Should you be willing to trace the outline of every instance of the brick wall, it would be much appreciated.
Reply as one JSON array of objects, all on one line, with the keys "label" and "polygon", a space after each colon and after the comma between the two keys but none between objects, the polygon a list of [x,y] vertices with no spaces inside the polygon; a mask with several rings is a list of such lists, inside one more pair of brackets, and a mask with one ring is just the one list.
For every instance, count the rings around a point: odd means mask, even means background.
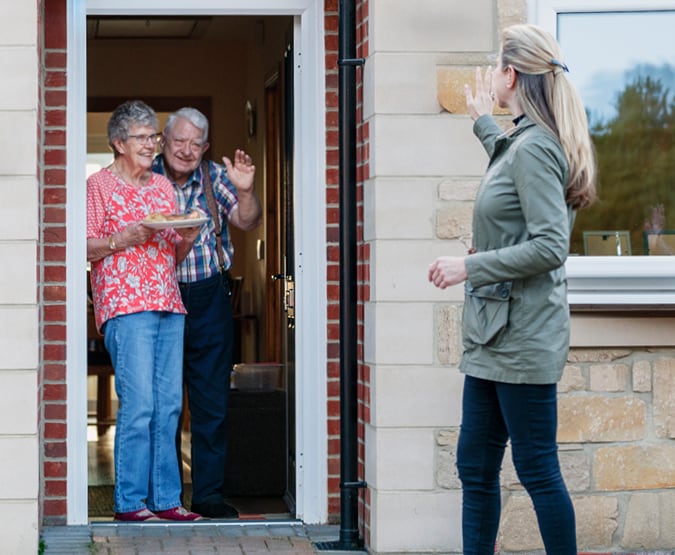
[{"label": "brick wall", "polygon": [[40,489],[43,496],[43,523],[48,524],[66,524],[66,478],[66,433],[66,332],[65,328],[66,312],[66,225],[65,212],[66,194],[65,169],[66,87],[66,0],[45,0],[42,30],[44,37],[41,65],[43,70],[41,85],[43,94],[41,116],[42,129],[41,152],[40,244],[38,256],[39,292],[41,311],[41,367],[42,395],[40,402],[43,424],[42,481]]},{"label": "brick wall", "polygon": [[[370,176],[369,169],[369,124],[364,118],[363,99],[363,68],[356,73],[357,89],[357,162],[358,208],[357,216],[358,228],[358,265],[357,270],[359,306],[358,311],[358,320],[359,362],[364,360],[364,303],[370,301],[370,248],[368,243],[364,241],[363,223],[364,225],[363,184]],[[358,369],[358,435],[359,439],[358,454],[358,477],[362,480],[365,476],[365,423],[370,421],[370,393],[371,379],[369,366],[361,362]],[[369,54],[368,43],[368,27],[369,5],[368,0],[362,0],[356,3],[356,58],[367,58]],[[360,490],[359,523],[366,545],[369,545],[370,506],[369,502],[368,489]]]},{"label": "brick wall", "polygon": [[[339,154],[338,41],[339,23],[338,0],[326,0],[324,6],[326,65],[326,152],[327,246],[327,276],[328,320],[327,324],[328,392],[328,507],[329,521],[338,523],[340,515],[340,442],[339,438],[340,426],[339,302],[340,291],[339,276]],[[363,361],[363,302],[369,299],[369,251],[363,240],[363,181],[368,178],[368,123],[363,121],[363,107],[362,69],[357,69],[356,75],[357,87],[357,232],[358,254],[357,270],[359,306],[358,311],[358,323],[359,361]],[[367,365],[360,363],[358,369],[359,382],[358,396],[359,478],[364,475],[364,439],[363,422],[368,419],[368,400],[369,378]],[[368,1],[356,2],[356,27],[357,57],[366,57],[368,52]],[[367,510],[364,491],[361,495],[360,512],[361,527],[365,525],[364,520]]]},{"label": "brick wall", "polygon": [[339,21],[337,0],[325,0],[324,7],[326,84],[326,169],[327,277],[327,336],[328,340],[327,353],[327,406],[328,496],[328,513],[330,521],[335,522],[339,521],[340,503],[340,490],[339,486],[340,472],[340,444],[339,440],[340,424],[340,411],[339,398],[340,394],[339,339],[339,165],[338,135],[339,117],[338,92],[338,33]]}]

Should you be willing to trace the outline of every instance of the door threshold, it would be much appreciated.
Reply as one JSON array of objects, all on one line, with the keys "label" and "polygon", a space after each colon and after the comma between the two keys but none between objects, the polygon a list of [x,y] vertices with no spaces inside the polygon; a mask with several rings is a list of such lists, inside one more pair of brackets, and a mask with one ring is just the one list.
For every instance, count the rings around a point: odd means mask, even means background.
[{"label": "door threshold", "polygon": [[188,527],[196,526],[227,527],[263,527],[294,526],[305,527],[304,523],[300,520],[296,519],[251,519],[229,520],[207,519],[186,522],[178,521],[161,520],[137,522],[127,522],[107,520],[95,521],[90,521],[89,525],[92,529],[107,528],[123,528],[145,526],[153,526]]}]

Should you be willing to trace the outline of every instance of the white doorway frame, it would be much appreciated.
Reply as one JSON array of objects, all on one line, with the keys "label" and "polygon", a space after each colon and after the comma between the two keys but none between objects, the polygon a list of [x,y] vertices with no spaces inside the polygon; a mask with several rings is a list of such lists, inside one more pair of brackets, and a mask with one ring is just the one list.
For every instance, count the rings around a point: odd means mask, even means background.
[{"label": "white doorway frame", "polygon": [[84,192],[86,151],[86,15],[294,15],[294,154],[295,182],[296,338],[297,399],[296,404],[296,456],[297,466],[296,517],[306,523],[325,523],[327,519],[327,479],[326,296],[325,145],[325,92],[324,17],[322,0],[72,0],[67,3],[67,59],[68,89],[67,112],[67,194],[66,221],[68,241],[66,257],[67,269],[67,420],[68,428],[67,503],[68,525],[88,524],[87,489],[87,448],[86,425],[87,410],[86,365],[86,282],[86,201]]}]

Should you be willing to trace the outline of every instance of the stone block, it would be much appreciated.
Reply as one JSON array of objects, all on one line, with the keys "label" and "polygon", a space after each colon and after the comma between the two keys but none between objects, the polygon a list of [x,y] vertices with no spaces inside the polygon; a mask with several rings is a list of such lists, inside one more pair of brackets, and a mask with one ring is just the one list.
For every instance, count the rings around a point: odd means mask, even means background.
[{"label": "stone block", "polygon": [[580,497],[573,497],[573,502],[575,509],[575,513],[577,533],[578,550],[591,550],[604,549],[612,545],[614,533],[617,531],[619,510],[618,499],[612,496],[584,496]]},{"label": "stone block", "polygon": [[456,446],[458,440],[459,434],[459,430],[440,430],[437,434],[436,439],[437,445],[442,448]]},{"label": "stone block", "polygon": [[377,365],[371,371],[373,377],[371,407],[371,423],[379,427],[443,427],[459,425],[463,376],[456,368],[449,367],[399,366],[385,366]]},{"label": "stone block", "polygon": [[471,246],[473,203],[453,203],[453,204],[438,211],[436,217],[436,236],[441,239],[460,239],[468,249]]},{"label": "stone block", "polygon": [[661,358],[653,362],[653,405],[654,429],[657,437],[666,438],[675,438],[675,359],[671,358]]},{"label": "stone block", "polygon": [[527,2],[523,0],[501,0],[497,3],[498,11],[499,28],[502,29],[507,26],[520,23],[525,23],[527,20]]},{"label": "stone block", "polygon": [[10,306],[6,307],[0,306],[0,322],[11,323],[11,327],[7,324],[0,335],[0,351],[2,355],[0,359],[0,369],[36,369],[38,362],[39,349],[38,332],[38,315],[36,306]]},{"label": "stone block", "polygon": [[479,179],[462,178],[444,179],[440,184],[438,188],[438,198],[443,201],[474,201],[480,181]]},{"label": "stone block", "polygon": [[437,341],[437,347],[438,359],[441,364],[459,364],[462,354],[462,349],[461,340],[462,336],[461,329],[462,305],[449,304],[436,309],[436,321],[438,338]]},{"label": "stone block", "polygon": [[412,492],[381,492],[374,489],[371,493],[371,541],[368,549],[376,553],[461,553],[461,491],[449,491],[424,493]]},{"label": "stone block", "polygon": [[498,536],[498,543],[500,552],[535,551],[543,550],[543,545],[531,499],[526,493],[510,494],[503,508]]},{"label": "stone block", "polygon": [[568,362],[572,363],[595,362],[610,362],[618,359],[627,357],[631,354],[631,350],[619,349],[585,349],[575,348],[570,350],[568,357]]},{"label": "stone block", "polygon": [[586,380],[581,367],[572,365],[567,365],[564,369],[562,377],[557,386],[558,393],[565,393],[573,391],[583,391],[586,387]]},{"label": "stone block", "polygon": [[32,241],[0,242],[0,260],[11,261],[11,264],[5,264],[3,270],[0,274],[0,304],[10,305],[35,305],[37,301],[37,286],[35,266],[36,260],[36,242]]},{"label": "stone block", "polygon": [[[37,420],[38,416],[37,404],[38,400],[36,393],[38,386],[37,370],[27,371],[0,371],[0,435],[37,434],[38,430]],[[17,478],[3,481],[9,486],[16,485]]]},{"label": "stone block", "polygon": [[364,117],[368,118],[376,114],[438,114],[440,110],[436,92],[438,53],[414,53],[399,51],[391,53],[373,53],[365,67],[364,108]]},{"label": "stone block", "polygon": [[[37,435],[30,436],[0,436],[0,471],[3,476],[12,478],[0,481],[0,499],[7,500],[37,500],[40,481],[39,476],[39,453]],[[3,526],[7,525],[7,521],[3,521]]]},{"label": "stone block", "polygon": [[596,491],[644,490],[666,488],[675,488],[675,445],[619,445],[598,448],[595,452],[593,463],[593,473]]},{"label": "stone block", "polygon": [[427,278],[429,265],[434,259],[434,253],[432,249],[432,243],[419,240],[379,240],[371,242],[371,253],[372,269],[377,271],[371,271],[371,300],[379,302],[412,302],[429,300],[432,293],[439,294]]},{"label": "stone block", "polygon": [[364,314],[365,327],[365,358],[367,363],[390,364],[431,364],[433,355],[433,313],[430,305],[421,303],[372,303],[366,303]]},{"label": "stone block", "polygon": [[660,526],[659,517],[660,512],[659,503],[659,495],[656,493],[635,493],[630,498],[626,515],[626,519],[623,536],[621,539],[621,546],[625,549],[656,549],[660,547],[659,530]]},{"label": "stone block", "polygon": [[5,46],[26,46],[28,43],[37,47],[37,42],[36,27],[38,23],[38,4],[31,2],[3,2],[2,7],[3,16],[0,22],[0,45]]},{"label": "stone block", "polygon": [[11,75],[12,79],[6,80],[0,91],[0,105],[5,110],[34,110],[38,95],[37,78],[39,74],[37,65],[38,61],[34,47],[18,47],[7,49],[0,47],[0,72],[4,75]]},{"label": "stone block", "polygon": [[436,482],[438,486],[444,489],[461,489],[461,483],[459,479],[456,464],[456,455],[457,443],[459,434],[459,430],[442,430],[437,433],[437,445]]},{"label": "stone block", "polygon": [[452,114],[468,114],[466,103],[466,96],[464,90],[464,85],[468,84],[474,87],[475,79],[475,67],[437,67],[437,92],[438,102],[442,108]]},{"label": "stone block", "polygon": [[11,130],[11,134],[6,131],[0,134],[0,151],[4,153],[0,160],[0,175],[35,175],[37,164],[37,150],[35,146],[37,122],[36,110],[25,110],[0,112],[0,129]]},{"label": "stone block", "polygon": [[[617,528],[618,502],[614,497],[586,496],[572,498],[575,510],[577,542],[579,549],[597,549],[612,545],[612,537]],[[532,503],[528,495],[524,493],[510,495],[503,510],[500,531],[498,537],[500,552],[508,552],[539,551],[543,550],[543,545]]]},{"label": "stone block", "polygon": [[0,520],[3,524],[0,528],[0,543],[3,553],[12,554],[29,554],[38,553],[39,526],[38,519],[38,503],[36,499],[28,501],[0,503]]},{"label": "stone block", "polygon": [[[12,177],[2,176],[0,180],[0,196],[5,200],[0,205],[0,236],[5,240],[29,240],[36,241],[39,229],[38,220],[38,186],[36,177]],[[34,272],[36,261],[36,248],[33,243],[33,255],[29,265]]]},{"label": "stone block", "polygon": [[414,2],[403,0],[375,0],[369,4],[370,18],[369,45],[372,52],[390,51],[417,52],[440,52],[447,51],[474,52],[478,51],[493,52],[496,48],[496,34],[494,28],[493,2],[489,0],[474,0],[470,3],[452,2],[445,0],[418,0]]},{"label": "stone block", "polygon": [[374,428],[369,426],[367,440],[369,447],[366,453],[367,460],[366,469],[366,480],[371,487],[381,490],[389,490],[404,491],[408,490],[423,491],[431,491],[434,487],[435,445],[433,429],[427,428]]},{"label": "stone block", "polygon": [[559,456],[561,471],[568,490],[572,493],[589,491],[591,484],[591,468],[590,461],[586,453],[581,449],[574,449],[570,450],[560,450]]},{"label": "stone block", "polygon": [[563,443],[588,442],[632,441],[644,438],[646,434],[647,407],[644,401],[631,397],[603,397],[595,395],[580,397],[564,396],[558,400],[558,442]]},{"label": "stone block", "polygon": [[591,391],[614,392],[621,392],[626,391],[628,383],[629,369],[626,364],[592,364],[589,369],[590,387]]},{"label": "stone block", "polygon": [[642,492],[631,495],[626,513],[623,535],[620,544],[622,548],[630,550],[666,550],[670,551],[675,544],[675,498],[675,492],[671,491],[664,492]]},{"label": "stone block", "polygon": [[633,391],[637,393],[644,393],[652,391],[652,369],[650,361],[646,360],[638,360],[633,363],[632,375],[633,379]]},{"label": "stone block", "polygon": [[367,181],[364,186],[364,240],[409,239],[432,239],[434,230],[433,213],[433,202],[437,194],[437,179],[389,179],[381,178]]},{"label": "stone block", "polygon": [[[466,104],[466,95],[464,86],[469,85],[474,92],[475,90],[476,74],[476,66],[466,67],[467,66],[455,67],[439,66],[437,69],[437,92],[438,102],[443,109],[452,114],[468,114],[468,110]],[[495,103],[493,114],[497,116],[504,116],[509,114],[509,110],[501,108]],[[482,71],[487,70],[487,65],[480,70]]]},{"label": "stone block", "polygon": [[415,177],[419,178],[458,175],[479,176],[484,173],[488,159],[484,149],[472,131],[472,121],[467,117],[454,117],[444,113],[435,116],[423,115],[380,115],[371,122],[370,175],[375,178],[386,177]]}]

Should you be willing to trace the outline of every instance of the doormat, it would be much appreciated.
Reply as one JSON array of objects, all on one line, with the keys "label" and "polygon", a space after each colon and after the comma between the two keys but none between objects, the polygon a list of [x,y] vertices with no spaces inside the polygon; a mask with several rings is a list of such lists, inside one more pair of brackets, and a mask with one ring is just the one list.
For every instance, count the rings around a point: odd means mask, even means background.
[{"label": "doormat", "polygon": [[[88,517],[106,517],[113,518],[113,507],[114,485],[99,485],[88,487]],[[190,507],[192,498],[192,484],[188,483],[184,485],[184,506]]]},{"label": "doormat", "polygon": [[[253,497],[227,498],[227,501],[239,510],[241,520],[269,520],[294,518],[283,498],[271,497]],[[113,507],[114,485],[109,485],[88,486],[88,518],[113,518]],[[185,507],[190,507],[192,499],[192,483],[185,483],[183,495]]]}]

